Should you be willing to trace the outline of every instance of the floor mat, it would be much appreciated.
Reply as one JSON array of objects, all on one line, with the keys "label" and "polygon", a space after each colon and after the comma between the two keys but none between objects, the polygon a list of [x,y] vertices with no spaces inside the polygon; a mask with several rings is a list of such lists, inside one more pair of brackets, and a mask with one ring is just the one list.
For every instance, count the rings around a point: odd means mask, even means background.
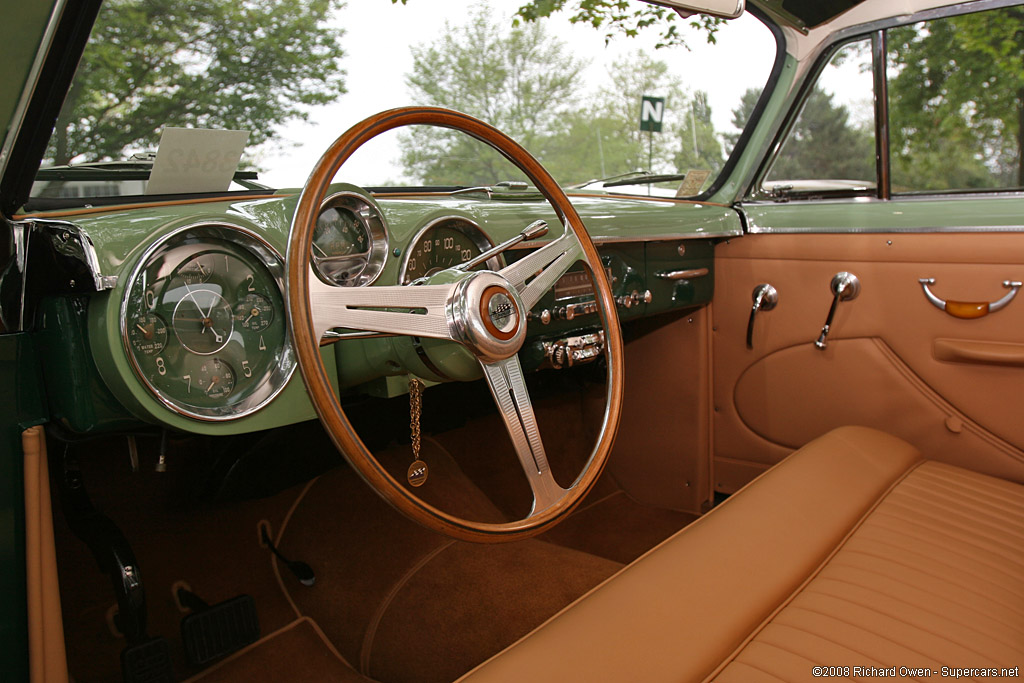
[{"label": "floor mat", "polygon": [[287,681],[297,683],[370,683],[369,679],[360,675],[344,662],[327,640],[315,622],[307,618],[301,618],[265,637],[187,681],[186,683],[211,683],[244,681],[253,683]]}]

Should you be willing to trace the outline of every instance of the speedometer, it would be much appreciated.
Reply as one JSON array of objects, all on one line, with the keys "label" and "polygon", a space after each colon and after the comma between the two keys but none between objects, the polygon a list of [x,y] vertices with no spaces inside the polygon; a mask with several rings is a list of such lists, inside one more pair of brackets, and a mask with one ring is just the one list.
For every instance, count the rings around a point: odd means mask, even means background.
[{"label": "speedometer", "polygon": [[[470,220],[458,217],[445,217],[431,222],[418,232],[407,249],[402,269],[401,283],[407,284],[441,271],[466,262],[494,245],[477,225]],[[497,270],[502,266],[498,256],[479,266]]]}]

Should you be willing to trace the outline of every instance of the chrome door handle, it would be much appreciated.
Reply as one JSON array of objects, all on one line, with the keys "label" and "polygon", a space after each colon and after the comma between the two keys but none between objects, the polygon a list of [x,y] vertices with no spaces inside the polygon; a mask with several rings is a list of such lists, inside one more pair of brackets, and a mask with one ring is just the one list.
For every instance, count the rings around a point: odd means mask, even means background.
[{"label": "chrome door handle", "polygon": [[928,301],[951,316],[963,319],[973,319],[983,317],[990,313],[995,312],[1003,308],[1014,299],[1018,291],[1024,282],[1007,280],[1003,281],[1002,285],[1011,290],[995,302],[971,302],[947,300],[940,299],[930,290],[929,285],[935,285],[935,278],[920,278],[919,282],[922,286],[925,295]]},{"label": "chrome door handle", "polygon": [[753,305],[749,317],[746,335],[746,345],[748,349],[753,349],[753,333],[755,317],[759,310],[768,311],[772,310],[777,304],[778,300],[778,294],[776,289],[771,284],[763,283],[756,286],[752,293]]},{"label": "chrome door handle", "polygon": [[860,293],[860,283],[858,277],[846,271],[835,274],[830,283],[830,289],[833,294],[833,300],[824,325],[818,338],[815,343],[816,347],[823,350],[827,345],[827,337],[829,333],[835,312],[840,301],[847,301],[855,299]]},{"label": "chrome door handle", "polygon": [[656,277],[675,281],[680,280],[690,279],[707,276],[709,273],[709,268],[697,268],[693,269],[670,271],[663,271],[655,273]]}]

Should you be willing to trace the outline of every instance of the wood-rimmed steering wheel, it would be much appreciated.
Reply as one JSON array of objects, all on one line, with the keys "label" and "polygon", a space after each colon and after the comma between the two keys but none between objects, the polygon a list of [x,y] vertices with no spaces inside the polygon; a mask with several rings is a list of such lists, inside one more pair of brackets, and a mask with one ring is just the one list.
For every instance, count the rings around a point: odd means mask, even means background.
[{"label": "wood-rimmed steering wheel", "polygon": [[[317,163],[301,193],[293,219],[287,253],[287,304],[289,324],[300,370],[316,412],[329,435],[350,464],[377,493],[406,516],[431,529],[460,540],[492,542],[522,539],[549,529],[575,507],[598,478],[610,453],[621,413],[623,385],[623,349],[615,303],[601,259],[577,212],[548,172],[523,147],[497,129],[464,113],[438,108],[410,107],[381,112],[353,126],[332,144]],[[463,132],[491,146],[523,171],[551,205],[564,228],[563,234],[499,271],[442,271],[418,286],[330,287],[314,275],[311,268],[311,246],[319,208],[338,169],[365,143],[388,130],[410,125],[433,125]],[[369,451],[342,410],[320,356],[319,343],[326,331],[338,328],[457,341],[473,352],[479,362],[535,499],[530,513],[523,519],[505,523],[476,522],[451,515],[421,500],[411,489],[393,478]],[[517,355],[526,336],[527,313],[577,260],[589,266],[604,332],[607,365],[606,404],[598,439],[580,475],[569,488],[562,488],[553,478]]]}]

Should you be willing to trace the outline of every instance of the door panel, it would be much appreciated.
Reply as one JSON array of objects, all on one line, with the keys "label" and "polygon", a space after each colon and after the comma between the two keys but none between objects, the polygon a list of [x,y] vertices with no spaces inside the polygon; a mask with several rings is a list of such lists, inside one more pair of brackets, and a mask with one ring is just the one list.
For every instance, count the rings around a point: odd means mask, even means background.
[{"label": "door panel", "polygon": [[[1024,481],[1024,427],[1019,403],[1024,384],[1024,368],[1016,362],[1024,337],[1024,295],[1002,310],[974,320],[955,318],[930,304],[917,280],[935,277],[934,292],[942,298],[965,301],[995,301],[1006,293],[1003,280],[1024,280],[1024,233],[896,234],[752,234],[718,246],[716,253],[713,350],[715,484],[718,491],[732,491],[800,445],[840,424],[865,424],[906,438],[930,457],[1018,481]],[[857,299],[839,303],[825,350],[814,346],[831,304],[830,279],[839,271],[853,272],[860,279],[861,291]],[[746,331],[753,287],[766,281],[778,290],[778,306],[756,315],[752,350],[746,347]]]}]

